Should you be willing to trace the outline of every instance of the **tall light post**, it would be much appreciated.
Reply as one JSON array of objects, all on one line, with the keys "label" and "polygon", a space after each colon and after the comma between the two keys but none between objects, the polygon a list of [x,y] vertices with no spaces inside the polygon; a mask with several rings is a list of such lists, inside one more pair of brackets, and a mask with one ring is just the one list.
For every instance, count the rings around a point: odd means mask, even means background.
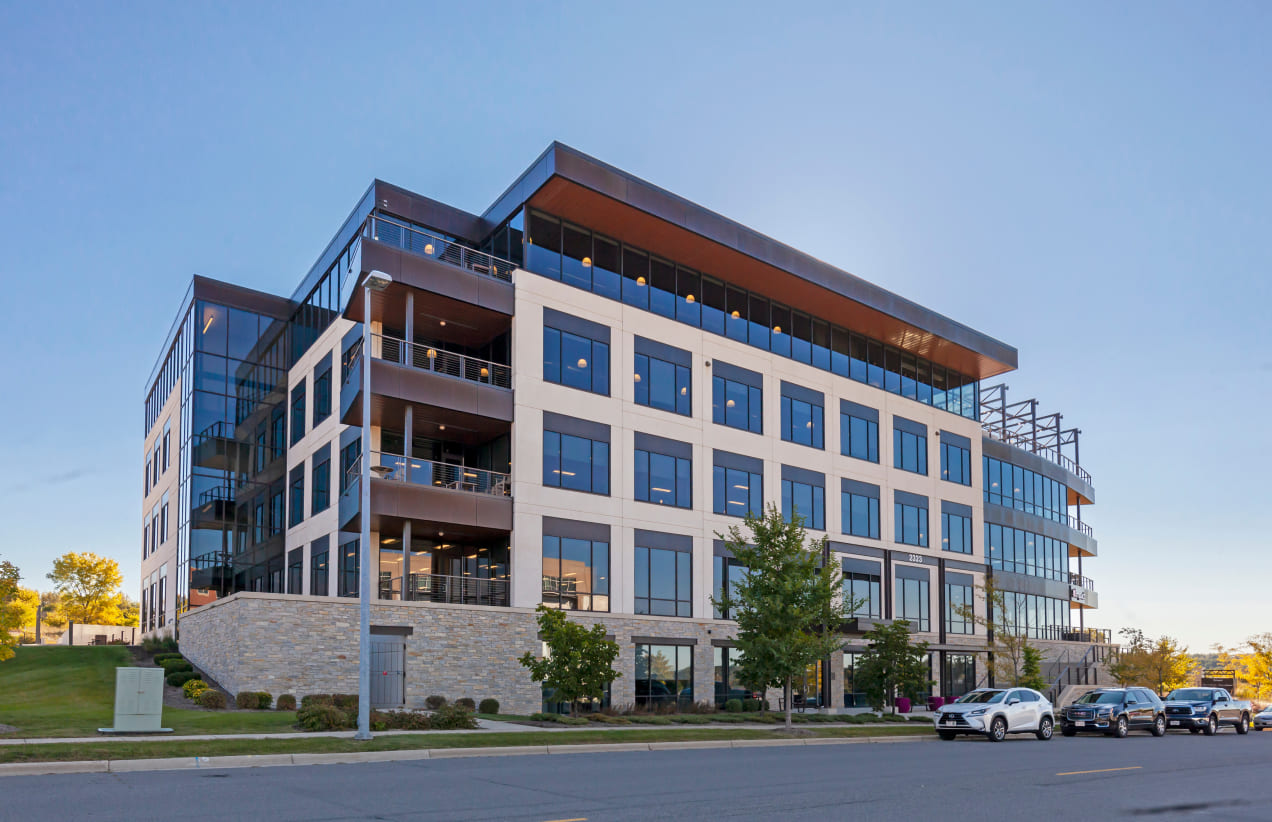
[{"label": "tall light post", "polygon": [[371,668],[370,663],[370,622],[372,587],[371,582],[372,573],[370,515],[371,417],[371,300],[373,292],[383,292],[393,281],[389,275],[380,271],[370,271],[364,280],[364,311],[362,357],[362,431],[360,487],[359,594],[360,617],[359,638],[359,675],[358,726],[354,739],[370,740],[372,736],[369,729]]}]

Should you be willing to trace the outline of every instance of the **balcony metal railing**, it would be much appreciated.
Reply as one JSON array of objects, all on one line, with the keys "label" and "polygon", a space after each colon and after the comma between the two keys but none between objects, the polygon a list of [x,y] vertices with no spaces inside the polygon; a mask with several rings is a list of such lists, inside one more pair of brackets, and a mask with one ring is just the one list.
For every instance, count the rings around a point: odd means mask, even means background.
[{"label": "balcony metal railing", "polygon": [[454,241],[387,217],[374,215],[368,218],[363,228],[363,236],[419,255],[433,258],[478,274],[511,283],[511,273],[516,266],[512,262],[467,247]]},{"label": "balcony metal railing", "polygon": [[508,607],[510,603],[509,594],[509,581],[505,579],[491,579],[468,576],[453,576],[434,574],[409,574],[403,591],[401,576],[381,581],[380,599],[495,606]]},{"label": "balcony metal railing", "polygon": [[1092,527],[1088,524],[1071,515],[1066,515],[1066,523],[1071,529],[1076,530],[1088,537],[1094,539],[1094,535]]},{"label": "balcony metal railing", "polygon": [[1094,581],[1080,574],[1074,573],[1069,573],[1069,584],[1075,586],[1092,591],[1096,590]]},{"label": "balcony metal railing", "polygon": [[511,367],[490,361],[455,353],[433,346],[410,342],[387,335],[373,334],[373,355],[380,359],[445,376],[507,389],[511,389]]},{"label": "balcony metal railing", "polygon": [[510,475],[461,465],[437,462],[419,458],[373,451],[371,455],[371,470],[374,477],[417,485],[440,487],[453,490],[501,496],[510,496],[511,490]]}]

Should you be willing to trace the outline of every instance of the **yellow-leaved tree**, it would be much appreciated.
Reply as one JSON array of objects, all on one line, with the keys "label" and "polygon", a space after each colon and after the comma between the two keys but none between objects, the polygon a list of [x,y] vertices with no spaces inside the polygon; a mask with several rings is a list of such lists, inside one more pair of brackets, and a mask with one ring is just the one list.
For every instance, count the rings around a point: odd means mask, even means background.
[{"label": "yellow-leaved tree", "polygon": [[117,561],[88,552],[69,552],[54,560],[53,571],[47,576],[54,584],[60,596],[63,612],[68,620],[80,624],[120,624],[123,596],[120,590],[123,578]]},{"label": "yellow-leaved tree", "polygon": [[1192,684],[1197,666],[1196,661],[1176,639],[1166,636],[1153,639],[1145,636],[1141,630],[1128,628],[1120,631],[1127,640],[1117,658],[1109,667],[1110,672],[1120,684],[1151,687],[1161,696],[1174,689]]},{"label": "yellow-leaved tree", "polygon": [[13,646],[17,644],[19,637],[13,633],[20,628],[20,610],[16,601],[19,588],[20,575],[18,569],[8,561],[0,560],[0,661],[6,660],[14,656]]}]

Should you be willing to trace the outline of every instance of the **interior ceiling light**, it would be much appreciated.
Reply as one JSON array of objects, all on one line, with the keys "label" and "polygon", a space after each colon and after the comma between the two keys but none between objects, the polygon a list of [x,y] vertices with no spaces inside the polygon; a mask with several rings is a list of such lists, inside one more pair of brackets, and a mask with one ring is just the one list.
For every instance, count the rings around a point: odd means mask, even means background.
[{"label": "interior ceiling light", "polygon": [[584,268],[589,268],[592,266],[592,262],[590,258],[585,256],[582,259],[581,263]]},{"label": "interior ceiling light", "polygon": [[438,322],[440,326],[445,327],[448,323],[444,320],[442,320]]},{"label": "interior ceiling light", "polygon": [[782,332],[780,325],[775,325],[773,328],[773,332],[776,334],[781,334]]},{"label": "interior ceiling light", "polygon": [[639,286],[644,286],[646,283],[646,279],[642,276],[638,276],[635,283]]},{"label": "interior ceiling light", "polygon": [[577,362],[577,367],[581,369],[587,367],[587,362],[585,358],[580,358]]},{"label": "interior ceiling light", "polygon": [[642,378],[640,374],[640,373],[635,373],[634,376],[634,381],[639,383],[639,381],[640,383]]},{"label": "interior ceiling light", "polygon": [[424,248],[425,253],[428,255],[432,255],[434,252],[434,247],[432,243],[427,243]]},{"label": "interior ceiling light", "polygon": [[726,402],[726,406],[731,408],[735,406],[735,401],[732,399],[728,399]]},{"label": "interior ceiling light", "polygon": [[740,314],[738,310],[733,310],[731,313],[731,317],[735,319],[736,319],[740,318]]},{"label": "interior ceiling light", "polygon": [[443,424],[439,424],[438,427],[438,431],[442,431],[446,430],[446,426]]},{"label": "interior ceiling light", "polygon": [[693,294],[688,294],[686,297],[686,302],[691,304],[695,302],[695,298]]}]

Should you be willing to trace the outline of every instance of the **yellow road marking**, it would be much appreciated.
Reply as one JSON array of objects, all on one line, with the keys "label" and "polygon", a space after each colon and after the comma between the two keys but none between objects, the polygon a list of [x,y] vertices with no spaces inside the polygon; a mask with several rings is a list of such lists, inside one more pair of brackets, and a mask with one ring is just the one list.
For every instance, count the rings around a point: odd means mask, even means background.
[{"label": "yellow road marking", "polygon": [[1129,767],[1124,767],[1082,771],[1057,773],[1056,776],[1078,775],[1122,771],[1141,769],[1143,766],[1131,766]]},{"label": "yellow road marking", "polygon": [[544,821],[546,822],[587,822],[587,818],[578,818],[567,819],[549,820]]}]

